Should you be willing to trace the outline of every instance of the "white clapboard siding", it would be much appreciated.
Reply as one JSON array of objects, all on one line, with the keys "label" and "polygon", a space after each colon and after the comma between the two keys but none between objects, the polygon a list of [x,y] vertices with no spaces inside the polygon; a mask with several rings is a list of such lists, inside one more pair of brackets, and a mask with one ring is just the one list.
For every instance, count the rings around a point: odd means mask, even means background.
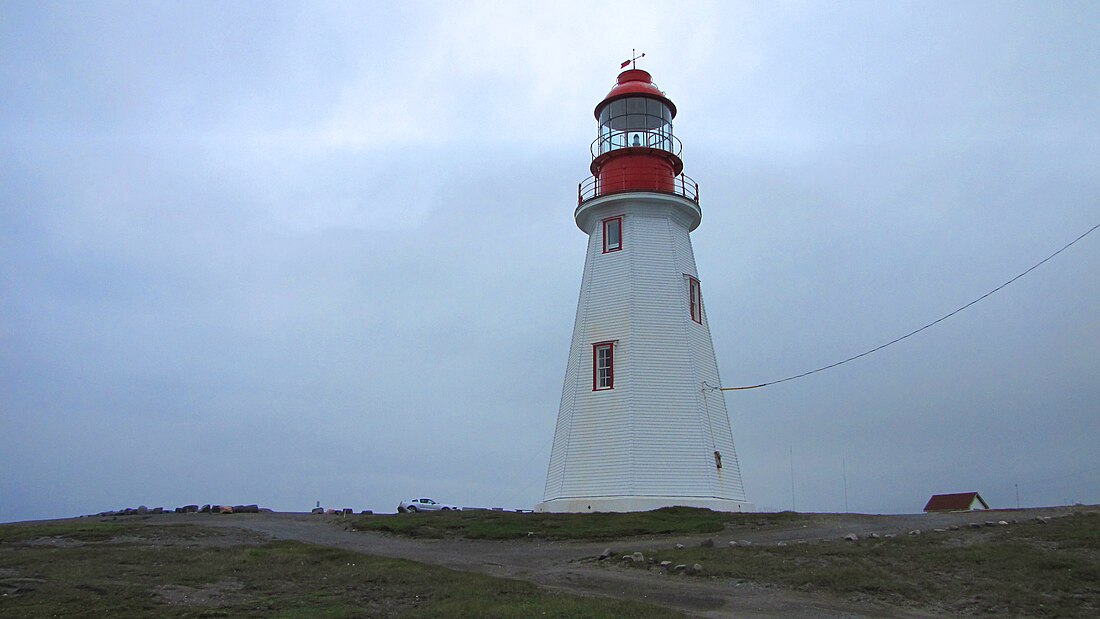
[{"label": "white clapboard siding", "polygon": [[[545,489],[540,511],[628,511],[674,505],[691,505],[736,511],[751,510],[745,495],[724,399],[720,391],[704,391],[703,384],[721,385],[704,305],[702,325],[691,320],[688,297],[688,276],[698,278],[689,233],[700,221],[698,205],[679,196],[641,192],[600,197],[578,207],[577,223],[590,237]],[[614,340],[614,390],[592,391],[592,344]],[[622,216],[622,250],[604,254],[603,249],[603,219]],[[714,451],[722,453],[722,469],[715,466]]]}]

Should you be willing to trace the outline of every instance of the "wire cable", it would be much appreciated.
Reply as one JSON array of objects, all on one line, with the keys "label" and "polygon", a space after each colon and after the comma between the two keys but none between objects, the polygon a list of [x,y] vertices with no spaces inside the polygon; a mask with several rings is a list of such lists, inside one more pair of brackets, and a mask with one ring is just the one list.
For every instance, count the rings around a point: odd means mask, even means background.
[{"label": "wire cable", "polygon": [[1009,280],[970,302],[939,318],[904,335],[876,347],[839,361],[805,372],[777,380],[753,385],[734,387],[718,387],[719,391],[732,391],[756,389],[798,379],[839,366],[876,352],[919,333],[963,311],[1004,288],[1026,275],[1064,251],[1100,227],[1100,222],[1075,239],[1034,265]]}]

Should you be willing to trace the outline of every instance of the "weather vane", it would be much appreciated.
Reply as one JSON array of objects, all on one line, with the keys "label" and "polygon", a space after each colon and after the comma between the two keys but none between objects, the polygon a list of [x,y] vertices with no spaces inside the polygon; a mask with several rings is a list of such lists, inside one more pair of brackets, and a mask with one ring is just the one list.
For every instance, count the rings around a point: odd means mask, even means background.
[{"label": "weather vane", "polygon": [[632,48],[632,58],[622,62],[620,68],[626,68],[628,65],[633,64],[632,68],[636,70],[636,60],[645,56],[645,53],[638,54],[636,50]]}]

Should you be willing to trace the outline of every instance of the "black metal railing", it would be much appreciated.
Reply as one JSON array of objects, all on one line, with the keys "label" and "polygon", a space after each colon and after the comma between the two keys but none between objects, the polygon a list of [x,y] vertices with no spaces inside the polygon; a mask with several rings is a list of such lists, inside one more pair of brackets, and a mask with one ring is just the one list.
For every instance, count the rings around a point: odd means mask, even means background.
[{"label": "black metal railing", "polygon": [[590,176],[578,185],[578,205],[584,202],[601,196],[632,191],[645,191],[678,195],[699,203],[699,192],[697,183],[688,176],[681,174],[677,176],[670,175],[667,168],[655,167],[651,170],[643,169],[631,169],[603,173],[600,177]]},{"label": "black metal railing", "polygon": [[592,142],[590,149],[593,159],[611,151],[626,148],[649,148],[661,150],[679,156],[682,150],[682,144],[680,140],[667,131],[657,130],[645,130],[638,129],[634,130],[613,131],[601,135]]}]

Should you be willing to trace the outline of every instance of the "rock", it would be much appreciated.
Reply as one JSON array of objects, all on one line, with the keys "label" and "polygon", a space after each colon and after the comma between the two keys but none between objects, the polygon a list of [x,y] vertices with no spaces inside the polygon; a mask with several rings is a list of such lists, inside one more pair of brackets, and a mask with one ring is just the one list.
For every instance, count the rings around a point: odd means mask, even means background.
[{"label": "rock", "polygon": [[845,540],[853,542],[858,542],[859,538],[857,534],[853,533],[848,533],[844,538]]},{"label": "rock", "polygon": [[872,532],[870,535],[870,537],[876,539],[880,538],[880,535],[877,533]]},{"label": "rock", "polygon": [[672,562],[667,560],[663,561],[662,560],[659,564],[660,567],[665,569],[669,568],[672,564]]},{"label": "rock", "polygon": [[311,510],[311,514],[323,515],[325,513],[325,509],[320,507],[316,507]]},{"label": "rock", "polygon": [[688,566],[685,564],[678,564],[673,567],[673,571],[678,572],[685,570]]},{"label": "rock", "polygon": [[598,560],[605,560],[612,556],[613,552],[612,548],[607,548],[599,555]]},{"label": "rock", "polygon": [[632,560],[636,563],[641,563],[645,562],[645,558],[642,552],[637,551],[631,554]]},{"label": "rock", "polygon": [[732,540],[728,542],[728,545],[731,547],[736,547],[738,546],[738,542],[736,540]]},{"label": "rock", "polygon": [[632,556],[630,555],[623,555],[620,560],[624,562],[626,561],[630,561],[632,560]]},{"label": "rock", "polygon": [[742,540],[740,541],[740,545],[744,546],[748,546],[752,545],[752,541]]},{"label": "rock", "polygon": [[991,527],[996,526],[996,522],[994,521],[985,521],[984,524],[987,527]]},{"label": "rock", "polygon": [[711,538],[707,538],[701,543],[701,547],[714,547],[715,543],[713,539]]},{"label": "rock", "polygon": [[1036,523],[1039,524],[1047,524],[1048,520],[1042,517],[1037,517],[1036,519]]},{"label": "rock", "polygon": [[1008,526],[1009,524],[1008,522],[1004,520],[1001,520],[997,522],[997,525],[1002,526]]},{"label": "rock", "polygon": [[779,547],[783,547],[787,546],[787,542],[783,541],[779,541],[776,545]]},{"label": "rock", "polygon": [[933,531],[937,533],[941,533],[946,532],[946,529],[942,528],[935,528]]},{"label": "rock", "polygon": [[947,528],[950,530],[955,531],[959,530],[959,525],[951,525]]},{"label": "rock", "polygon": [[922,531],[918,529],[916,529],[909,531],[908,535],[919,535],[923,532]]},{"label": "rock", "polygon": [[983,526],[979,523],[973,522],[972,523],[968,523],[967,527],[977,529],[975,528],[980,528]]},{"label": "rock", "polygon": [[684,544],[680,543],[675,544],[675,546],[676,549],[683,549],[685,548]]},{"label": "rock", "polygon": [[698,563],[694,563],[692,567],[692,571],[695,573],[699,573],[703,571],[703,566]]},{"label": "rock", "polygon": [[896,536],[896,534],[884,534],[883,538],[895,538]]}]

